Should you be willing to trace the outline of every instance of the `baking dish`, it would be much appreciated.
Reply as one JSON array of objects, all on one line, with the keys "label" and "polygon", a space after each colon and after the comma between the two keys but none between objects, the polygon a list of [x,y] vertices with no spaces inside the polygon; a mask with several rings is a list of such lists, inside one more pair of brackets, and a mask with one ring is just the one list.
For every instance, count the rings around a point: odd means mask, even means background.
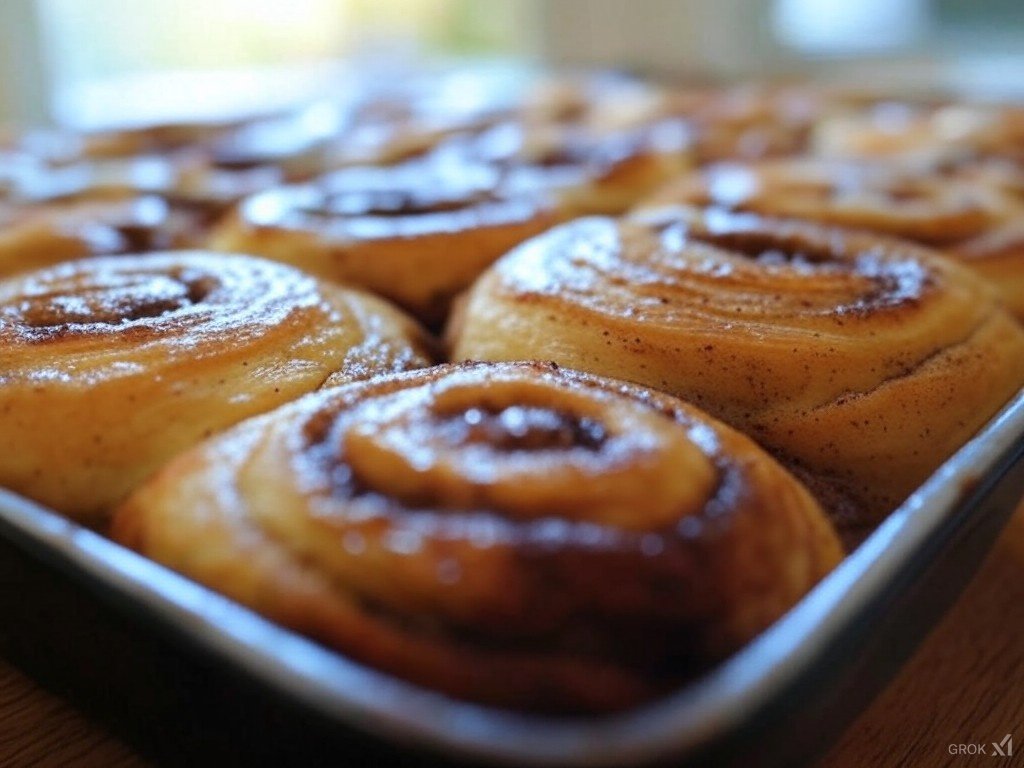
[{"label": "baking dish", "polygon": [[593,720],[551,719],[506,713],[450,700],[363,667],[322,648],[103,538],[12,494],[0,491],[0,650],[9,659],[73,700],[147,755],[169,764],[363,764],[363,760],[538,766],[594,766],[668,764],[771,766],[805,762],[820,754],[897,669],[967,581],[1024,492],[1024,390],[985,429],[959,451],[785,617],[732,658],[669,697],[629,713]]}]

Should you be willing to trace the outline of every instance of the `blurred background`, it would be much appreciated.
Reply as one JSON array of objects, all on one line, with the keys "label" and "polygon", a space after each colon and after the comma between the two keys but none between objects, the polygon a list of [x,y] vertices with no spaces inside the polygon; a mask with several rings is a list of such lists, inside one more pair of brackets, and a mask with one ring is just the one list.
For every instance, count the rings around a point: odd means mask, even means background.
[{"label": "blurred background", "polygon": [[58,123],[80,128],[233,113],[284,106],[339,87],[352,62],[399,65],[425,59],[471,59],[483,66],[529,66],[533,64],[600,65],[689,79],[790,76],[811,72],[820,78],[897,89],[953,88],[991,97],[1024,96],[1024,2],[1017,0],[591,0],[132,0],[2,0],[0,8],[0,123],[11,125]]}]

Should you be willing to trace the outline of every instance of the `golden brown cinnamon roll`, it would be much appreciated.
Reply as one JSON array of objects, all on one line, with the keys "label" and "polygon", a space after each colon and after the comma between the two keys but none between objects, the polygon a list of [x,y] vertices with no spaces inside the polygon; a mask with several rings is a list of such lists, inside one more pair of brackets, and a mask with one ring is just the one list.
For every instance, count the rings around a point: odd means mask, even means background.
[{"label": "golden brown cinnamon roll", "polygon": [[348,118],[342,105],[328,101],[318,101],[283,113],[248,121],[230,130],[224,131],[207,142],[203,153],[211,168],[223,176],[242,175],[274,169],[279,172],[279,181],[301,181],[321,174],[329,168],[328,159],[332,144],[348,125]]},{"label": "golden brown cinnamon roll", "polygon": [[425,157],[443,143],[457,137],[470,136],[483,129],[486,125],[477,126],[471,118],[468,124],[450,115],[429,115],[398,119],[372,119],[356,121],[325,146],[322,172],[356,166],[383,166],[396,165]]},{"label": "golden brown cinnamon roll", "polygon": [[501,120],[510,119],[522,111],[523,90],[527,85],[519,75],[512,75],[478,69],[457,69],[447,71],[425,71],[396,73],[357,85],[348,106],[347,119],[324,148],[322,172],[355,165],[394,165],[426,155],[442,142],[455,136],[474,134]]},{"label": "golden brown cinnamon roll", "polygon": [[750,160],[798,154],[806,150],[814,125],[834,112],[864,99],[853,94],[795,84],[753,84],[726,88],[694,87],[665,88],[638,95],[624,105],[618,100],[607,105],[598,119],[618,121],[622,124],[650,124],[670,117],[685,121],[690,131],[690,150],[695,161],[700,164],[728,159]]},{"label": "golden brown cinnamon roll", "polygon": [[501,169],[501,187],[511,191],[533,196],[543,193],[554,195],[566,217],[601,213],[614,214],[624,212],[638,201],[690,167],[689,132],[681,121],[666,119],[626,129],[596,128],[580,124],[544,124],[504,123],[472,137],[448,143],[439,149],[440,154],[447,152],[457,157],[466,156]]},{"label": "golden brown cinnamon roll", "polygon": [[220,137],[243,126],[248,120],[240,118],[234,119],[205,121],[156,123],[66,134],[62,139],[68,144],[64,154],[71,154],[71,150],[80,157],[94,159],[124,158],[134,156],[165,156],[176,152],[211,143]]},{"label": "golden brown cinnamon roll", "polygon": [[174,157],[150,156],[79,158],[65,164],[32,163],[12,175],[10,192],[0,200],[0,277],[88,256],[204,247],[211,228],[239,198],[280,182],[280,174],[270,168],[220,170],[198,155],[184,150]]},{"label": "golden brown cinnamon roll", "polygon": [[594,712],[621,709],[671,690],[683,677],[735,650],[782,615],[839,561],[842,554],[834,532],[807,491],[748,439],[680,401],[642,388],[536,363],[442,366],[318,393],[244,424],[177,458],[129,498],[116,515],[112,534],[123,543],[355,659],[451,695],[497,706],[556,712]]},{"label": "golden brown cinnamon roll", "polygon": [[164,194],[174,187],[179,172],[176,159],[156,155],[106,158],[81,158],[65,164],[40,166],[33,174],[24,176],[17,197],[28,203],[47,203],[86,199],[116,199],[139,194]]},{"label": "golden brown cinnamon roll", "polygon": [[391,167],[351,168],[334,173],[308,185],[277,188],[247,199],[211,236],[211,246],[219,250],[252,253],[297,266],[321,277],[362,287],[391,299],[429,323],[442,319],[453,296],[465,289],[484,268],[516,244],[557,222],[559,213],[542,195],[509,194],[500,188],[497,171],[490,166],[431,158]]},{"label": "golden brown cinnamon roll", "polygon": [[671,183],[644,204],[645,209],[674,204],[721,207],[779,217],[802,219],[894,236],[941,249],[948,255],[957,257],[1000,289],[1005,303],[1019,317],[1024,318],[1024,226],[1024,205],[999,186],[979,177],[972,179],[943,175],[921,167],[842,162],[798,158],[746,164],[728,163],[713,165]]},{"label": "golden brown cinnamon roll", "polygon": [[668,116],[666,111],[667,91],[662,86],[614,71],[570,71],[547,75],[530,84],[524,91],[513,117],[523,124],[536,126],[558,124],[583,126],[600,131],[627,130],[656,122]]},{"label": "golden brown cinnamon roll", "polygon": [[958,259],[984,277],[997,288],[1004,304],[1020,321],[1024,322],[1024,206],[1013,219],[971,238],[945,248],[945,252]]},{"label": "golden brown cinnamon roll", "polygon": [[722,211],[668,210],[632,220],[580,219],[525,243],[495,264],[476,284],[450,332],[455,360],[549,359],[568,366],[641,383],[681,396],[747,433],[792,464],[807,469],[854,499],[864,517],[876,520],[889,511],[996,412],[1024,382],[1024,332],[1000,306],[989,286],[955,263],[919,247],[864,234]]},{"label": "golden brown cinnamon roll", "polygon": [[181,151],[172,156],[140,156],[82,159],[64,165],[38,167],[34,172],[22,174],[15,198],[26,204],[55,204],[103,200],[118,200],[145,195],[158,195],[178,206],[207,210],[207,218],[213,219],[243,197],[281,183],[283,176],[278,169],[268,166],[242,167],[221,167],[197,149],[193,151]]},{"label": "golden brown cinnamon roll", "polygon": [[250,257],[179,253],[85,259],[0,282],[0,484],[85,522],[96,522],[140,480],[174,454],[221,429],[320,387],[329,378],[351,380],[428,363],[415,324],[378,299],[323,284],[288,267]]},{"label": "golden brown cinnamon roll", "polygon": [[92,200],[34,205],[14,204],[0,205],[0,278],[88,256],[199,247],[204,238],[205,223],[203,212],[169,204],[158,196],[148,195],[121,199]]},{"label": "golden brown cinnamon roll", "polygon": [[728,159],[752,159],[796,154],[806,149],[812,127],[840,98],[819,89],[794,85],[771,86],[762,84],[735,87],[707,92],[702,100],[696,100],[693,93],[682,92],[678,95],[694,124],[694,150],[700,162]]},{"label": "golden brown cinnamon roll", "polygon": [[[26,134],[15,146],[18,153],[30,160],[30,166],[19,173],[12,187],[12,201],[34,207],[131,200],[143,196],[158,196],[180,213],[208,226],[241,198],[284,182],[286,165],[291,170],[288,148],[280,135],[265,138],[262,146],[252,147],[253,135],[264,137],[281,123],[297,131],[305,125],[297,116],[290,125],[286,115],[275,117],[205,124],[159,125],[91,133],[45,131]],[[249,162],[237,162],[239,151]]]},{"label": "golden brown cinnamon roll", "polygon": [[981,158],[1004,158],[1024,162],[1024,109],[1018,106],[974,104],[970,103],[934,105],[892,102],[883,102],[870,109],[829,116],[816,127],[812,147],[815,154],[825,157],[896,162],[929,165],[969,162]]},{"label": "golden brown cinnamon roll", "polygon": [[47,128],[24,131],[5,140],[0,137],[0,148],[23,154],[46,168],[57,169],[79,164],[94,163],[102,167],[137,158],[167,157],[192,148],[201,142],[218,134],[222,128],[213,126],[187,125],[155,125],[91,131],[80,131]]}]

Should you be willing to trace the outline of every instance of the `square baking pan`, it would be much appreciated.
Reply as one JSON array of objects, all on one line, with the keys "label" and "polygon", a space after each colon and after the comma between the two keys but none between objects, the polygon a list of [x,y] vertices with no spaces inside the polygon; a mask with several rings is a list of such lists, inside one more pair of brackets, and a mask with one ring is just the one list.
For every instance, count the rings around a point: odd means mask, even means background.
[{"label": "square baking pan", "polygon": [[0,653],[46,686],[67,697],[147,756],[168,765],[470,764],[523,766],[706,765],[779,766],[806,762],[821,754],[899,667],[964,586],[1024,493],[1024,391],[926,482],[787,615],[734,656],[669,697],[623,714],[593,719],[555,719],[504,712],[452,700],[359,665],[294,634],[152,562],[13,494],[0,491]]}]

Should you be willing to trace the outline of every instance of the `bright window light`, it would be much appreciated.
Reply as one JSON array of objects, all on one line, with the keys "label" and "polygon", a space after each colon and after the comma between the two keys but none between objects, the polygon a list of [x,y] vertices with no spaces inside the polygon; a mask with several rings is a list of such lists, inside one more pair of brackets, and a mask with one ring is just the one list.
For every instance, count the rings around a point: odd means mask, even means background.
[{"label": "bright window light", "polygon": [[786,46],[804,53],[815,54],[841,55],[889,50],[908,46],[920,41],[927,30],[929,11],[928,0],[785,0],[777,0],[774,7],[773,22],[777,39]]}]

